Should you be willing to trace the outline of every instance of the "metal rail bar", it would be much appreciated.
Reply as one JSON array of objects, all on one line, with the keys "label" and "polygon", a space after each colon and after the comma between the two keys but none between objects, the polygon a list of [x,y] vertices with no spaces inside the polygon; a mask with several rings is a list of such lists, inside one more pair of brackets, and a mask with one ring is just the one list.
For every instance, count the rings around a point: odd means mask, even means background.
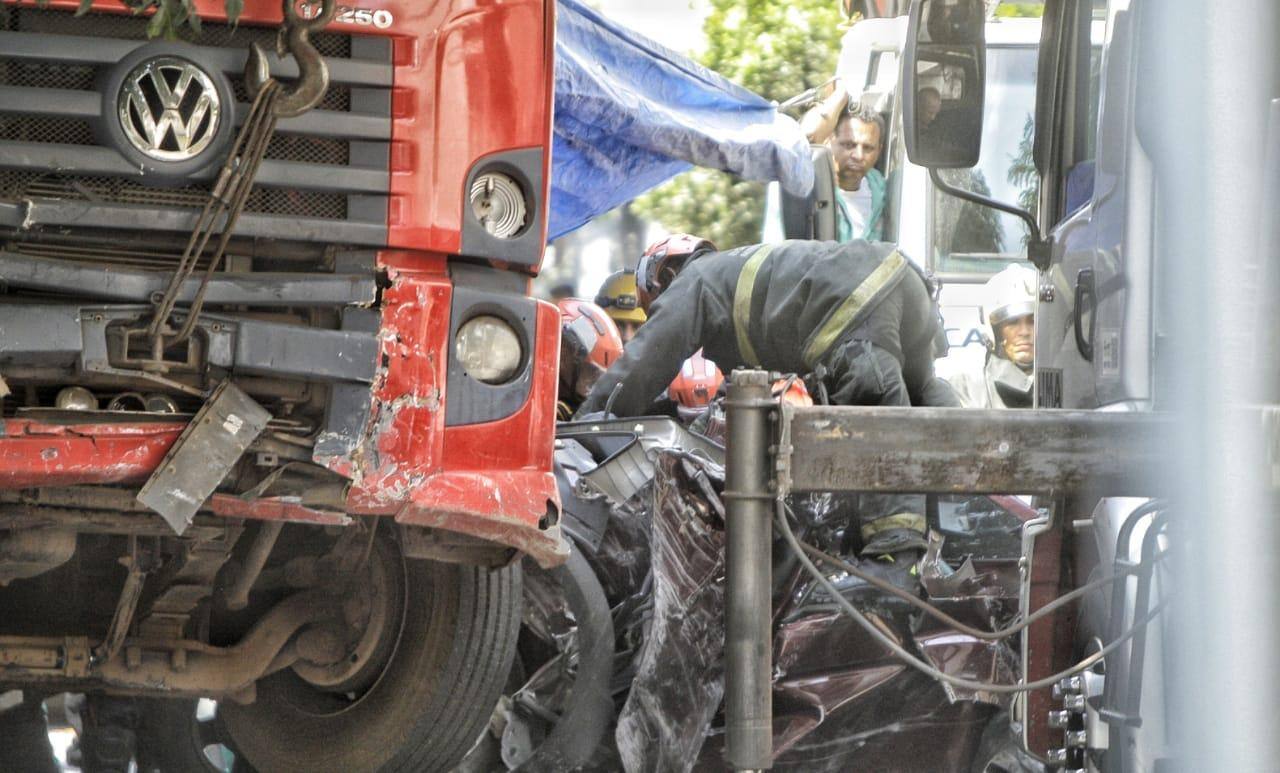
[{"label": "metal rail bar", "polygon": [[725,402],[728,428],[726,466],[726,574],[727,578],[725,659],[726,761],[733,770],[762,770],[772,767],[771,555],[772,533],[771,529],[772,501],[768,448],[770,444],[769,420],[777,404],[771,399],[769,375],[761,371],[735,371]]},{"label": "metal rail bar", "polygon": [[783,421],[790,431],[789,457],[780,460],[791,481],[782,481],[787,490],[956,493],[1046,493],[1090,488],[1110,496],[1153,495],[1168,483],[1162,440],[1172,432],[1172,419],[1162,414],[1056,410],[1006,411],[939,408],[822,407],[802,408],[783,406]]}]

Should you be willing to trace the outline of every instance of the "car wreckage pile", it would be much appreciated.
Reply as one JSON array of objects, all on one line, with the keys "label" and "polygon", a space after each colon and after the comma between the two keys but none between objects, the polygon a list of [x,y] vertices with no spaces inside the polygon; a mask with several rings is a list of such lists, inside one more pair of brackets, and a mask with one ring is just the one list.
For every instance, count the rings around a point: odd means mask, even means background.
[{"label": "car wreckage pile", "polygon": [[[547,572],[525,564],[525,610],[517,661],[488,731],[464,765],[463,770],[519,769],[680,770],[722,768],[726,581],[723,398],[686,426],[671,418],[583,420],[559,425],[555,469],[564,505],[563,527],[575,546],[567,566]],[[855,764],[873,769],[979,769],[993,761],[1003,770],[1042,770],[1040,763],[1022,751],[1007,716],[1014,693],[951,687],[910,668],[855,623],[804,567],[779,534],[773,543],[773,731],[776,769],[844,770]],[[997,685],[1016,686],[1020,664],[1007,627],[1017,617],[1021,531],[1039,513],[1019,497],[942,497],[921,578],[930,605],[950,616],[949,622],[936,621],[889,591],[854,576],[860,561],[845,534],[856,495],[804,494],[789,499],[786,518],[808,551],[825,559],[825,574],[840,592],[894,640],[950,676]]]},{"label": "car wreckage pile", "polygon": [[[598,419],[560,424],[551,457],[557,325],[553,308],[526,295],[545,247],[552,98],[553,4],[451,4],[436,17],[395,2],[399,45],[369,30],[321,30],[340,10],[327,0],[313,18],[285,1],[284,24],[251,7],[258,46],[247,49],[220,22],[185,44],[148,43],[149,24],[103,2],[85,22],[66,3],[0,6],[0,88],[23,110],[0,125],[0,313],[5,475],[0,497],[0,670],[44,723],[43,697],[83,690],[86,770],[187,769],[214,744],[264,770],[452,770],[643,770],[736,769],[1043,769],[1025,749],[1073,768],[1141,721],[1143,628],[1167,603],[1150,604],[1164,514],[1156,500],[1122,513],[1098,509],[1096,561],[1067,567],[1069,519],[1015,496],[938,496],[928,511],[932,542],[918,569],[924,599],[884,581],[856,555],[848,524],[868,479],[854,453],[876,452],[877,491],[1071,491],[1086,480],[1109,497],[1152,494],[1154,433],[1142,414],[1016,411],[1005,422],[974,412],[826,415],[821,419],[864,438],[820,465],[793,457],[831,440],[796,434],[759,373],[758,431],[740,443],[732,397],[684,418]],[[437,139],[413,109],[438,94],[532,118],[513,123],[478,109]],[[755,563],[770,580],[741,592],[740,509],[750,499]],[[1068,602],[1114,594],[1084,637],[1056,622]],[[180,111],[209,141],[175,150],[151,124]],[[198,81],[204,98],[248,112],[219,124],[174,94]],[[1132,639],[1131,660],[1104,685],[1084,669]],[[744,453],[774,470],[749,491],[736,479]],[[934,447],[942,438],[966,467],[900,449]],[[447,55],[435,25],[478,35]],[[270,40],[286,41],[291,65],[258,49]],[[511,89],[516,73],[541,73],[538,88]],[[204,722],[196,699],[219,700],[217,720]],[[435,186],[404,184],[414,160]],[[739,613],[747,606],[761,624],[744,637]],[[763,650],[748,672],[740,644]],[[751,755],[733,753],[751,722]],[[746,692],[765,713],[743,712]]]}]

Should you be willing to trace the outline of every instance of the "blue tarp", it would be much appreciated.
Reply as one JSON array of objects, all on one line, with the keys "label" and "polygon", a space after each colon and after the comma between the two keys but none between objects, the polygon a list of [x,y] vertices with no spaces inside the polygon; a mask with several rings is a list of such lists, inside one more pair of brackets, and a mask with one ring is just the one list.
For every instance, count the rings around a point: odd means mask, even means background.
[{"label": "blue tarp", "polygon": [[809,147],[795,120],[778,113],[771,103],[693,61],[611,21],[574,0],[558,0],[555,54],[555,104],[549,239],[561,236],[694,165],[731,172],[749,180],[777,180],[795,195],[805,195],[814,182]]}]

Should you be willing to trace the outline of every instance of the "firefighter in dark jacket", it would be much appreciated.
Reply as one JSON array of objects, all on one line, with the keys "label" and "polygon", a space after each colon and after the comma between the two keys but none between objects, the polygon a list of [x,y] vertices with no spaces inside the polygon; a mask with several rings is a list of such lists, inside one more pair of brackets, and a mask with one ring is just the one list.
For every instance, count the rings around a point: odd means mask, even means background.
[{"label": "firefighter in dark jacket", "polygon": [[571,420],[575,408],[585,397],[594,383],[620,356],[623,348],[623,340],[613,320],[603,308],[591,302],[567,297],[558,302],[561,318],[561,348],[559,364],[559,381],[557,411],[557,421]]},{"label": "firefighter in dark jacket", "polygon": [[[678,371],[685,359],[701,347],[707,358],[725,365],[734,363],[787,373],[821,373],[831,404],[903,406],[914,405],[959,406],[953,390],[934,375],[934,358],[945,351],[941,320],[925,279],[892,244],[858,241],[846,243],[794,241],[752,246],[719,252],[706,240],[680,233],[651,245],[637,266],[637,294],[649,317],[618,361],[597,381],[578,415],[606,409],[619,416],[641,415]],[[887,495],[866,498],[858,517],[865,555],[917,555],[925,548],[923,496]]]}]

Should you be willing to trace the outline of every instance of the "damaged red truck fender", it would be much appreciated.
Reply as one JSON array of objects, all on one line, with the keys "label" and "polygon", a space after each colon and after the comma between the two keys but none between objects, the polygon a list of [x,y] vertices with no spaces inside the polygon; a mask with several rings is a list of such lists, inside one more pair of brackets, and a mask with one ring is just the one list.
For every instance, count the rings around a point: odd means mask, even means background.
[{"label": "damaged red truck fender", "polygon": [[[543,566],[557,565],[567,559],[567,546],[557,526],[559,500],[551,465],[555,406],[546,400],[528,400],[514,414],[489,424],[447,426],[445,406],[448,396],[447,356],[450,346],[448,313],[452,289],[443,273],[393,268],[399,255],[387,256],[391,288],[384,290],[379,372],[374,384],[374,411],[361,443],[350,455],[325,458],[324,465],[354,479],[347,506],[350,513],[393,515],[402,523],[448,530],[511,546],[532,556]],[[540,302],[536,308],[537,351],[554,353],[530,364],[533,395],[555,395],[559,344],[559,320],[555,308]]]}]

